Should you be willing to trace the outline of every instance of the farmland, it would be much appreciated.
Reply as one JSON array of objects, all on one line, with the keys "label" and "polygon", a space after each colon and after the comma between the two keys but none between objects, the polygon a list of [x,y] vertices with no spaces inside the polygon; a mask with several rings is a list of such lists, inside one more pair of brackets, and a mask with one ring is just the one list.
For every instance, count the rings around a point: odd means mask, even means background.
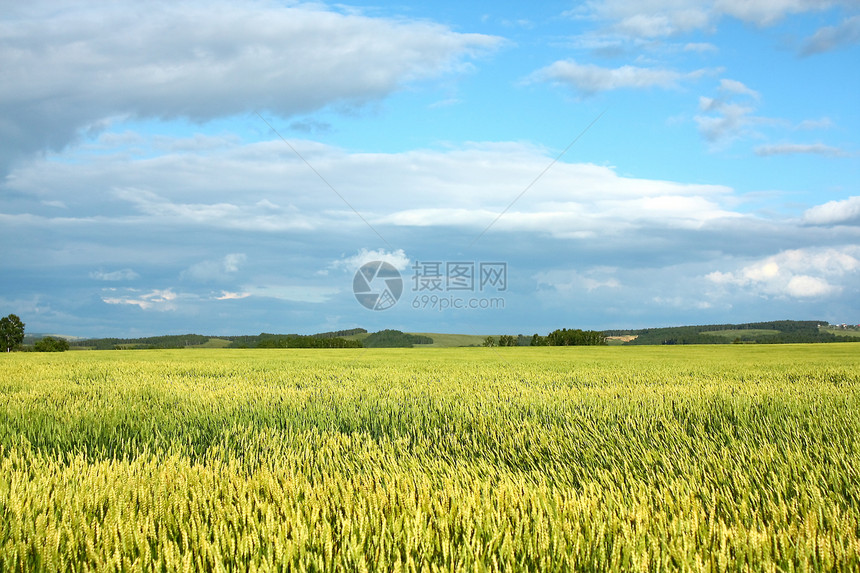
[{"label": "farmland", "polygon": [[860,563],[860,355],[853,344],[641,347],[283,350],[215,349],[87,352],[56,354],[12,353],[0,357],[0,570],[13,570],[322,570],[372,571],[441,570],[856,570]]}]

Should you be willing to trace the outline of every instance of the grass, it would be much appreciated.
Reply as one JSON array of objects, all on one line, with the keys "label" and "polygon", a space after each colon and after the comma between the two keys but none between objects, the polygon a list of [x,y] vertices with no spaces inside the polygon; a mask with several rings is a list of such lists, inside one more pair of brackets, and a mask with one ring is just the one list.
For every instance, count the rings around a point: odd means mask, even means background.
[{"label": "grass", "polygon": [[827,345],[432,349],[121,351],[53,354],[17,353],[0,355],[0,570],[267,570],[328,571],[462,570],[603,571],[660,570],[857,570],[860,563],[860,359],[854,345]]},{"label": "grass", "polygon": [[860,328],[852,327],[848,329],[844,329],[830,326],[832,327],[820,327],[821,331],[829,332],[835,335],[850,338],[860,338]]},{"label": "grass", "polygon": [[[406,333],[408,334],[429,336],[434,340],[433,344],[415,345],[422,348],[448,348],[459,347],[482,346],[486,335],[453,334],[435,333]],[[363,340],[369,336],[369,332],[360,334],[344,336],[343,338],[350,340]]]},{"label": "grass", "polygon": [[432,337],[434,343],[427,345],[420,345],[420,347],[433,347],[437,348],[454,347],[461,347],[482,346],[484,341],[488,335],[453,334],[437,333],[409,333]]},{"label": "grass", "polygon": [[717,336],[733,339],[740,338],[754,337],[780,334],[781,331],[769,329],[733,329],[731,330],[725,330],[703,331],[701,334]]},{"label": "grass", "polygon": [[204,344],[192,346],[195,348],[227,348],[231,343],[231,341],[227,339],[215,338],[209,338]]}]

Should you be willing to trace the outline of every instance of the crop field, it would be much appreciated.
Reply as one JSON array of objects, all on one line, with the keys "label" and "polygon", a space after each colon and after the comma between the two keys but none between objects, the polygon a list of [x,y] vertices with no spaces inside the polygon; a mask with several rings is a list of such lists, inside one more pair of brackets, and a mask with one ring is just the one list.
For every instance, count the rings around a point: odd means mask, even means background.
[{"label": "crop field", "polygon": [[447,348],[352,350],[148,350],[0,354],[0,571],[449,571],[683,570],[688,571],[855,571],[860,569],[860,354],[852,344],[766,346]]}]

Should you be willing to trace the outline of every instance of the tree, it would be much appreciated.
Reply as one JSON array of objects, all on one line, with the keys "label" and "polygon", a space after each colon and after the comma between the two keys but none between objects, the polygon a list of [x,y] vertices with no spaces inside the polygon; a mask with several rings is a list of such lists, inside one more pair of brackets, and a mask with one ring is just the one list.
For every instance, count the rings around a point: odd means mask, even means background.
[{"label": "tree", "polygon": [[69,349],[69,344],[67,340],[59,338],[55,338],[50,336],[46,336],[35,343],[34,347],[37,352],[62,352]]},{"label": "tree", "polygon": [[605,337],[602,332],[594,331],[585,331],[578,329],[560,329],[552,332],[547,335],[546,340],[547,345],[552,346],[597,345],[606,345]]},{"label": "tree", "polygon": [[18,316],[14,314],[10,314],[0,320],[0,349],[9,352],[21,344],[24,338],[24,329],[25,325]]},{"label": "tree", "polygon": [[483,347],[495,347],[496,345],[496,341],[492,336],[488,336],[484,339],[483,343]]},{"label": "tree", "polygon": [[499,347],[505,346],[507,347],[516,345],[516,340],[513,336],[509,335],[501,335],[499,338],[497,343]]}]

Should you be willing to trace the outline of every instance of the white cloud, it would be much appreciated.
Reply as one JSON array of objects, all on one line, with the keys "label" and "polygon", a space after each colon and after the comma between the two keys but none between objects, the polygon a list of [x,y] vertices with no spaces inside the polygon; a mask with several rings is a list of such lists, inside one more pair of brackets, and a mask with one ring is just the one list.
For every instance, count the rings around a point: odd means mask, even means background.
[{"label": "white cloud", "polygon": [[836,4],[849,4],[850,0],[842,2],[822,0],[614,0],[594,0],[587,3],[586,8],[569,12],[568,15],[581,19],[596,19],[607,23],[613,32],[625,34],[634,38],[657,39],[689,33],[699,30],[713,31],[720,20],[726,16],[761,26],[772,25],[789,15],[825,10]]},{"label": "white cloud", "polygon": [[725,78],[720,80],[720,89],[725,92],[735,94],[752,96],[752,98],[757,99],[760,97],[758,92],[748,87],[740,81]]},{"label": "white cloud", "polygon": [[707,53],[715,53],[719,51],[719,48],[713,44],[710,43],[692,42],[684,45],[683,50],[688,52]]},{"label": "white cloud", "polygon": [[804,222],[812,225],[830,225],[851,224],[856,225],[860,224],[860,196],[854,196],[844,200],[832,201],[813,207],[804,212],[803,219]]},{"label": "white cloud", "polygon": [[823,117],[819,119],[801,121],[796,127],[796,129],[803,130],[819,130],[832,128],[834,125],[833,121],[828,117]]},{"label": "white cloud", "polygon": [[224,271],[229,273],[233,273],[238,271],[241,264],[245,261],[247,257],[244,253],[232,253],[234,254],[229,254],[224,257],[222,264]]},{"label": "white cloud", "polygon": [[[715,97],[700,96],[699,101],[699,114],[693,116],[701,136],[717,148],[743,138],[764,138],[765,134],[761,132],[764,128],[776,128],[784,130],[813,130],[826,129],[833,126],[833,121],[826,117],[802,121],[796,124],[784,119],[763,117],[757,114],[761,97],[759,92],[734,79],[722,78]],[[793,154],[814,154],[838,157],[850,155],[842,149],[820,143],[805,144],[787,143],[758,145],[754,150],[757,155],[762,156]]]},{"label": "white cloud", "polygon": [[703,96],[699,98],[699,108],[701,113],[695,116],[694,119],[703,138],[713,144],[723,144],[742,137],[753,135],[755,126],[779,123],[778,121],[755,115],[758,105],[759,93],[737,80],[722,78],[718,90],[718,95],[712,98]]},{"label": "white cloud", "polygon": [[126,116],[165,119],[184,117],[198,122],[260,110],[286,117],[320,109],[331,104],[359,105],[385,97],[408,83],[462,70],[465,60],[500,44],[500,38],[455,32],[444,26],[425,21],[379,18],[337,12],[318,4],[282,4],[270,2],[153,2],[136,6],[87,1],[56,8],[53,3],[33,1],[7,12],[0,24],[0,65],[4,76],[0,92],[0,172],[5,171],[14,158],[49,148],[61,149],[85,129],[103,130],[111,118]]},{"label": "white cloud", "polygon": [[330,267],[344,269],[350,272],[354,272],[363,265],[370,262],[381,261],[387,262],[399,271],[403,271],[409,267],[410,260],[406,255],[403,249],[398,249],[390,252],[383,249],[373,250],[362,248],[356,255],[348,256],[333,262]]},{"label": "white cloud", "polygon": [[252,204],[239,204],[226,202],[210,203],[195,203],[177,202],[144,189],[123,188],[112,191],[115,197],[133,204],[141,213],[161,220],[213,226],[236,230],[276,231],[293,230],[313,230],[317,224],[311,217],[298,215],[292,210],[283,211],[267,201],[258,201]]},{"label": "white cloud", "polygon": [[574,270],[554,270],[538,273],[536,277],[538,288],[548,287],[561,293],[573,293],[580,291],[590,292],[602,289],[618,289],[622,287],[621,283],[614,275],[618,269],[597,267],[583,272]]},{"label": "white cloud", "polygon": [[216,300],[238,300],[246,298],[252,295],[251,293],[245,292],[236,292],[222,291],[221,295],[216,297],[215,296]]},{"label": "white cloud", "polygon": [[786,286],[785,290],[788,295],[799,298],[825,296],[839,291],[839,288],[830,284],[824,279],[803,275],[798,275],[791,278]]},{"label": "white cloud", "polygon": [[842,291],[843,285],[839,284],[843,279],[853,284],[860,269],[860,246],[853,245],[837,248],[814,248],[787,250],[744,266],[733,272],[714,271],[705,276],[711,282],[718,285],[739,287],[752,293],[769,296],[803,298],[813,298],[837,294]]},{"label": "white cloud", "polygon": [[[98,169],[72,168],[65,162],[42,161],[17,170],[9,188],[23,196],[39,196],[45,188],[80,197],[74,216],[63,221],[66,226],[86,224],[89,228],[162,229],[168,232],[185,232],[188,228],[217,229],[255,233],[284,234],[369,232],[363,222],[302,163],[283,151],[283,142],[246,145],[237,144],[212,156],[175,156],[161,160],[99,157]],[[422,150],[400,153],[352,153],[319,144],[302,152],[374,228],[386,236],[385,227],[461,227],[479,234],[552,162],[552,152],[525,143],[480,143],[442,151]],[[626,177],[607,166],[559,161],[493,226],[493,231],[523,231],[579,239],[646,228],[694,229],[745,216],[733,210],[734,194],[729,187]],[[186,273],[210,277],[223,272],[224,261],[212,260]],[[59,224],[58,218],[29,218],[30,226]]]},{"label": "white cloud", "polygon": [[755,147],[755,153],[760,156],[766,156],[796,154],[812,154],[829,156],[834,157],[842,157],[848,154],[839,148],[820,143],[808,144],[799,144],[784,143],[780,144],[768,144]]},{"label": "white cloud", "polygon": [[533,73],[530,77],[530,81],[547,81],[565,84],[586,95],[590,95],[598,92],[629,88],[638,89],[655,87],[664,88],[676,87],[683,79],[690,76],[668,69],[639,67],[627,65],[612,69],[602,67],[592,64],[580,64],[573,60],[554,61],[554,63]]},{"label": "white cloud", "polygon": [[634,37],[651,39],[670,36],[708,27],[714,18],[710,4],[692,0],[646,0],[638,2],[627,0],[588,1],[591,17],[607,22],[611,25],[613,31]]},{"label": "white cloud", "polygon": [[94,279],[105,281],[124,281],[138,279],[140,275],[131,269],[122,269],[120,270],[108,272],[100,270],[91,272],[89,276]]},{"label": "white cloud", "polygon": [[714,5],[715,12],[735,17],[742,21],[764,26],[771,25],[791,14],[798,14],[813,11],[820,11],[830,8],[835,2],[823,0],[715,0]]},{"label": "white cloud", "polygon": [[137,306],[143,310],[151,310],[164,311],[175,310],[176,307],[175,302],[178,296],[169,288],[167,289],[156,289],[144,294],[132,294],[121,296],[103,296],[102,301],[108,304],[125,305]]},{"label": "white cloud", "polygon": [[843,47],[855,44],[860,43],[860,15],[847,18],[840,23],[840,25],[824,27],[816,31],[814,35],[806,40],[800,52],[802,56],[807,56],[830,51]]}]

